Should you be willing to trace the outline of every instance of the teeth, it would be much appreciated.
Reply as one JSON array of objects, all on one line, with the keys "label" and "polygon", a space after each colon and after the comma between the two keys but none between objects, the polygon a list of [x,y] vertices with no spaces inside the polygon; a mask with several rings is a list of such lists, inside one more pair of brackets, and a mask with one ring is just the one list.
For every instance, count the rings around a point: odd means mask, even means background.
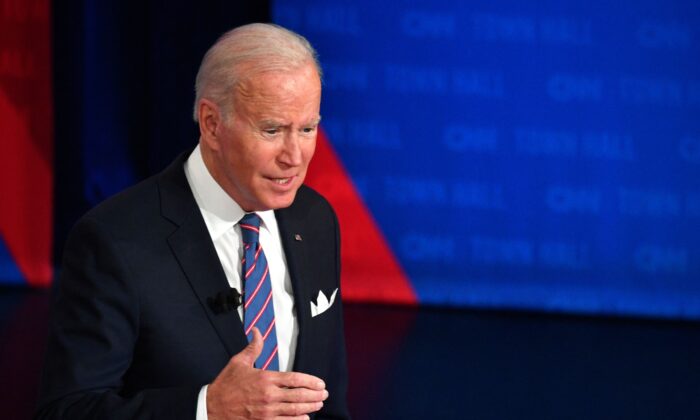
[{"label": "teeth", "polygon": [[277,178],[279,179],[274,179],[274,182],[278,184],[284,184],[288,183],[290,178]]}]

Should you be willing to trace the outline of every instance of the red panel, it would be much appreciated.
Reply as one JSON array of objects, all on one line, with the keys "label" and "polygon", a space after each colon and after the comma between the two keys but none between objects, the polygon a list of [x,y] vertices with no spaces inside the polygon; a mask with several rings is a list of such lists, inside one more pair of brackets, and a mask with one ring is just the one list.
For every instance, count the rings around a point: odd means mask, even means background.
[{"label": "red panel", "polygon": [[306,183],[326,197],[334,208],[338,216],[341,229],[341,244],[343,295],[345,300],[416,304],[416,296],[405,274],[397,261],[377,224],[355,188],[349,176],[334,151],[322,129],[319,133],[315,155],[306,178]]},{"label": "red panel", "polygon": [[50,4],[48,0],[0,0],[0,109],[0,140],[2,147],[0,158],[0,231],[9,251],[23,275],[31,285],[47,286],[52,279],[53,177],[53,127],[50,52]]}]

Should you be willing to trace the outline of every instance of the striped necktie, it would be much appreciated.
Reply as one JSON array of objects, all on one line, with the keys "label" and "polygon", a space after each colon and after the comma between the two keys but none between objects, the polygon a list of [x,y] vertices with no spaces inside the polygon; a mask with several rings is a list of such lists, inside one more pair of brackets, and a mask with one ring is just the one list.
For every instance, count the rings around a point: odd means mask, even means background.
[{"label": "striped necktie", "polygon": [[264,370],[279,370],[277,336],[276,336],[274,308],[268,263],[259,241],[259,231],[261,220],[256,213],[247,213],[239,223],[243,239],[244,253],[242,264],[242,273],[244,288],[244,323],[245,333],[250,343],[253,337],[252,328],[257,327],[263,336],[264,344],[262,352],[255,363],[255,367]]}]

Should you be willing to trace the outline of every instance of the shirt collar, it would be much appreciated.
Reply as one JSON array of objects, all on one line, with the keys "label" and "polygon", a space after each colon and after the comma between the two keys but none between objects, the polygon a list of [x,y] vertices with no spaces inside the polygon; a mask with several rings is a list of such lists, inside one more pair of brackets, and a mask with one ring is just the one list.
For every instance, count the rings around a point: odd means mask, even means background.
[{"label": "shirt collar", "polygon": [[[198,144],[185,163],[184,168],[187,179],[213,241],[217,239],[241,220],[246,213],[235,200],[230,197],[221,187],[212,176],[204,163],[199,145]],[[254,212],[260,216],[264,227],[268,229],[276,225],[276,221],[273,210]]]}]

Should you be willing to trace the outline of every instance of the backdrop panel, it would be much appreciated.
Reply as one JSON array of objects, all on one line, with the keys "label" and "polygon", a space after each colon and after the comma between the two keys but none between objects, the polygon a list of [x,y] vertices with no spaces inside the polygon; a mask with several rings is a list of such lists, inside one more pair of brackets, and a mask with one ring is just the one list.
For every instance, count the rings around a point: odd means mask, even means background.
[{"label": "backdrop panel", "polygon": [[[700,7],[696,2],[649,0],[636,2],[516,1],[497,0],[462,3],[445,0],[401,2],[280,0],[273,2],[273,20],[306,36],[318,49],[325,74],[322,126],[353,186],[422,304],[540,309],[575,312],[700,318],[700,60]],[[364,281],[381,285],[382,278],[346,278],[349,291]],[[324,174],[324,161],[316,160],[314,171]],[[333,182],[326,182],[326,193],[333,195]],[[369,290],[363,297],[376,298]]]},{"label": "backdrop panel", "polygon": [[30,284],[38,286],[49,285],[53,274],[52,254],[53,222],[53,123],[51,86],[50,5],[49,0],[0,0],[0,94],[0,284]]}]

